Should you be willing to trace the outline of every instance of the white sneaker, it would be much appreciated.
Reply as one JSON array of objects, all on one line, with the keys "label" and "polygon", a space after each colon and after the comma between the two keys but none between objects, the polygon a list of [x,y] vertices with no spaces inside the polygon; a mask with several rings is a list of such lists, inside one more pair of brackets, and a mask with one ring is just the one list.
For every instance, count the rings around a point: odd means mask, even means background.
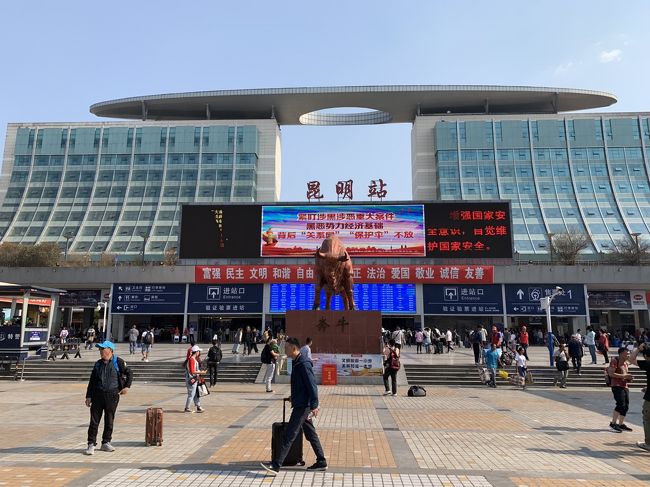
[{"label": "white sneaker", "polygon": [[114,452],[115,450],[115,448],[110,443],[103,443],[101,446],[100,450],[106,452]]},{"label": "white sneaker", "polygon": [[386,391],[382,394],[386,396],[387,395],[391,395],[391,391]]},{"label": "white sneaker", "polygon": [[85,455],[94,455],[95,447],[95,445],[93,444],[88,444],[87,448],[84,452]]},{"label": "white sneaker", "polygon": [[397,396],[397,393],[393,393],[390,395],[394,396]]}]

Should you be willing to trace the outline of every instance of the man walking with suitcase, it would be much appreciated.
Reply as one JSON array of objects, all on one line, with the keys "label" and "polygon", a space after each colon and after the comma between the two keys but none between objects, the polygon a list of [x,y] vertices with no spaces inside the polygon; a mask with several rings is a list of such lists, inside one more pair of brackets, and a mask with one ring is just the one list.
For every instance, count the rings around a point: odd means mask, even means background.
[{"label": "man walking with suitcase", "polygon": [[323,471],[327,469],[327,464],[322,447],[314,426],[312,418],[317,417],[320,411],[318,397],[318,391],[313,372],[312,363],[300,353],[300,342],[295,338],[287,338],[285,345],[285,351],[287,356],[292,359],[291,388],[291,404],[293,409],[280,448],[275,451],[271,462],[261,464],[264,469],[274,476],[278,473],[295,441],[301,441],[300,434],[304,432],[305,437],[310,443],[316,456],[316,463],[306,469],[310,471]]}]

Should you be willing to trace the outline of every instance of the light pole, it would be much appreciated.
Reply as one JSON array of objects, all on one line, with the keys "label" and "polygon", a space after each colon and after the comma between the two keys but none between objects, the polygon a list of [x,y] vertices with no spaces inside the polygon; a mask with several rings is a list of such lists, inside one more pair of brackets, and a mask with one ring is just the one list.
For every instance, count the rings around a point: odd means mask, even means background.
[{"label": "light pole", "polygon": [[108,303],[104,301],[99,301],[95,310],[99,312],[103,307],[103,325],[105,334],[104,339],[109,341],[110,337],[110,330],[108,330],[107,325],[107,305]]},{"label": "light pole", "polygon": [[553,265],[553,243],[552,239],[555,234],[551,232],[550,232],[546,235],[548,235],[549,245],[549,251],[550,265]]},{"label": "light pole", "polygon": [[67,262],[68,253],[69,249],[69,240],[73,238],[72,234],[66,233],[64,236],[66,243],[64,257],[64,261]]},{"label": "light pole", "polygon": [[546,311],[548,343],[550,366],[554,366],[554,349],[553,336],[551,322],[551,304],[554,298],[559,295],[563,295],[564,293],[563,289],[559,286],[556,286],[551,295],[541,298],[540,301],[541,307]]},{"label": "light pole", "polygon": [[640,265],[640,254],[639,241],[639,237],[641,234],[637,232],[629,234],[634,238],[635,246],[635,263],[637,266]]},{"label": "light pole", "polygon": [[143,234],[140,235],[143,240],[142,257],[142,266],[146,265],[145,264],[146,245],[149,238],[149,236],[143,233]]}]

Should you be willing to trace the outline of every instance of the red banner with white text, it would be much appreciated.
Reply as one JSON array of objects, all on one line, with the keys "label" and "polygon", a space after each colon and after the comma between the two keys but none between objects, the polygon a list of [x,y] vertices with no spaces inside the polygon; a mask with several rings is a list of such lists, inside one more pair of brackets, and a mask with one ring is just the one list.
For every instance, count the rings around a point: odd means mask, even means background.
[{"label": "red banner with white text", "polygon": [[[353,275],[355,282],[366,283],[443,283],[470,284],[475,283],[488,284],[493,283],[493,266],[467,265],[355,265]],[[195,283],[229,283],[233,282],[246,283],[308,283],[314,280],[314,269],[312,264],[299,265],[247,265],[195,266]]]}]

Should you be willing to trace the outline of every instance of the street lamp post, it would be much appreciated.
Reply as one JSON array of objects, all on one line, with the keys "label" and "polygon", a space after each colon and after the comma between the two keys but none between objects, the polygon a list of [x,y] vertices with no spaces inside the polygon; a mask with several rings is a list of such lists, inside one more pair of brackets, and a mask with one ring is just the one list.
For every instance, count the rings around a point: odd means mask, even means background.
[{"label": "street lamp post", "polygon": [[107,326],[107,306],[108,302],[102,301],[97,303],[96,311],[100,311],[102,307],[103,309],[103,324],[105,335],[105,340],[109,340],[110,338],[110,331]]},{"label": "street lamp post", "polygon": [[553,265],[553,241],[552,239],[555,234],[551,232],[550,232],[546,235],[548,235],[549,245],[549,252],[550,264]]},{"label": "street lamp post", "polygon": [[142,255],[142,266],[146,265],[145,264],[146,246],[149,236],[145,234],[142,234],[140,235],[143,240]]},{"label": "street lamp post", "polygon": [[547,325],[548,345],[550,366],[554,366],[554,348],[553,335],[551,321],[551,304],[553,300],[556,296],[564,294],[563,288],[556,286],[551,295],[545,297],[540,299],[540,303],[542,308],[546,311]]},{"label": "street lamp post", "polygon": [[635,246],[635,263],[636,265],[640,265],[640,254],[639,241],[639,237],[641,234],[637,232],[629,234],[634,238]]},{"label": "street lamp post", "polygon": [[67,262],[69,247],[69,240],[74,237],[71,234],[67,233],[64,236],[66,243],[64,255],[64,261]]}]

